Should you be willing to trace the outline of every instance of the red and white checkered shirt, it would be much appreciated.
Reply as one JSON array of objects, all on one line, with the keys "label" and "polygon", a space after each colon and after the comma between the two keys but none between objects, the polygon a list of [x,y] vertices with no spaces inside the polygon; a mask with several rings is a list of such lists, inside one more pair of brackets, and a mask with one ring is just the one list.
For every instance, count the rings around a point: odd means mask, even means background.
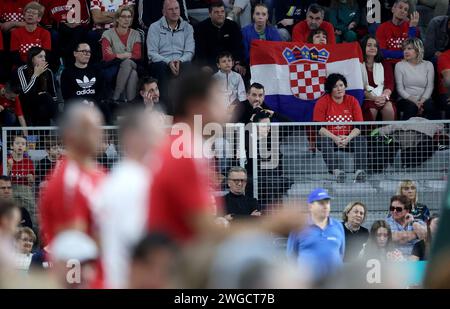
[{"label": "red and white checkered shirt", "polygon": [[14,21],[19,22],[24,20],[23,15],[23,9],[26,5],[27,4],[33,0],[20,0],[16,1],[8,0],[3,0],[0,2],[2,2],[0,6],[0,22],[9,22]]},{"label": "red and white checkered shirt", "polygon": [[[91,0],[90,9],[93,10],[99,10],[102,12],[116,12],[119,7],[124,6],[134,6],[135,4],[135,0]],[[94,24],[93,27],[94,30],[104,30],[109,29],[114,27],[114,23],[109,23],[111,24]]]}]

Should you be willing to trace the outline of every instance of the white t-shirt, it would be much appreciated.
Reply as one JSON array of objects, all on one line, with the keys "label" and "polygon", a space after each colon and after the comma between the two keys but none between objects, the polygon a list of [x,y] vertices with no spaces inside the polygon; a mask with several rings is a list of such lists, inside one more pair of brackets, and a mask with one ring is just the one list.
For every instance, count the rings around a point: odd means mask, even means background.
[{"label": "white t-shirt", "polygon": [[233,7],[238,7],[242,9],[238,22],[241,27],[242,28],[252,23],[251,8],[250,0],[224,0],[225,7],[228,14],[231,10],[232,11]]}]

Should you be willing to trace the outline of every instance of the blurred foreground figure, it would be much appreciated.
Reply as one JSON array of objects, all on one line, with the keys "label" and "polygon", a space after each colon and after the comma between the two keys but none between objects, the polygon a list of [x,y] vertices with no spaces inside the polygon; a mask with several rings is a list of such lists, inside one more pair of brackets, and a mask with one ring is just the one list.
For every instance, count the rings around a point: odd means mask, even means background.
[{"label": "blurred foreground figure", "polygon": [[[0,199],[0,274],[8,269],[12,269],[14,264],[14,253],[15,251],[13,246],[14,242],[13,240],[18,226],[20,222],[21,218],[19,207],[10,199]],[[0,279],[0,286],[2,282]]]}]

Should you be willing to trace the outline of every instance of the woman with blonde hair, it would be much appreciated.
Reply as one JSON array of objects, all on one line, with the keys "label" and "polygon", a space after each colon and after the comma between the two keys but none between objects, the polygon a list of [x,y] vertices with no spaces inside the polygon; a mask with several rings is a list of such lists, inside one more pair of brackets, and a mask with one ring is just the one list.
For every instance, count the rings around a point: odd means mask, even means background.
[{"label": "woman with blonde hair", "polygon": [[419,220],[419,219],[426,223],[430,217],[430,212],[427,206],[423,204],[418,202],[418,195],[417,186],[415,182],[411,180],[403,180],[399,185],[397,192],[398,195],[403,195],[407,197],[411,201],[412,205],[412,209],[410,213],[413,215],[414,219]]},{"label": "woman with blonde hair", "polygon": [[27,271],[29,270],[32,260],[33,255],[32,250],[33,246],[36,241],[36,236],[33,230],[27,227],[23,227],[18,229],[15,235],[17,250],[15,264],[16,262],[16,269]]},{"label": "woman with blonde hair", "polygon": [[369,230],[361,225],[364,221],[367,215],[367,209],[365,205],[361,202],[357,201],[358,202],[350,202],[345,208],[342,214],[343,226],[345,234],[345,247],[344,262],[349,262],[357,258],[360,251],[361,251],[369,236]]}]

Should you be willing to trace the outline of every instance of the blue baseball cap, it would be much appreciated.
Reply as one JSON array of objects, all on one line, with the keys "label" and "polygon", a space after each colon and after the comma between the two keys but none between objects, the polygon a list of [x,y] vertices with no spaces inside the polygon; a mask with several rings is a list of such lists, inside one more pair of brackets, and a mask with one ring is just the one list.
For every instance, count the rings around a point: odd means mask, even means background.
[{"label": "blue baseball cap", "polygon": [[321,188],[316,188],[318,189],[315,189],[309,194],[308,199],[308,203],[311,204],[316,201],[324,200],[327,199],[331,199],[331,197],[325,189]]}]

